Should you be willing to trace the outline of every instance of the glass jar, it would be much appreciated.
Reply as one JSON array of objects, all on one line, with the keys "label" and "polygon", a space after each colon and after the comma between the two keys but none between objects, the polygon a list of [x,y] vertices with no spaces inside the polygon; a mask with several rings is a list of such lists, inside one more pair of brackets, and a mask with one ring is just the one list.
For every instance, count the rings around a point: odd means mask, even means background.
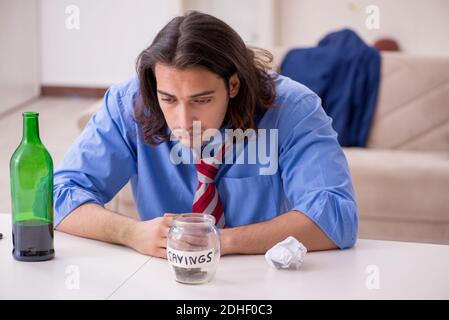
[{"label": "glass jar", "polygon": [[176,281],[189,284],[197,284],[209,282],[214,277],[220,257],[220,241],[219,232],[215,225],[215,219],[212,215],[197,213],[190,213],[188,214],[180,214],[174,218],[174,223],[170,229],[168,234],[167,245],[167,259],[173,271]]}]

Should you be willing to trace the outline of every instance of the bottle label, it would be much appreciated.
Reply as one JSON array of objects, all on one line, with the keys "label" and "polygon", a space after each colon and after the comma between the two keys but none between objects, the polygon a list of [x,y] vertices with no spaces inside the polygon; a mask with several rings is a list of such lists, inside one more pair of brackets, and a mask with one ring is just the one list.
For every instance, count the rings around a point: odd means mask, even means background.
[{"label": "bottle label", "polygon": [[167,258],[171,265],[174,266],[184,268],[189,268],[206,267],[213,263],[214,259],[214,250],[192,251],[182,251],[174,249],[167,247]]}]

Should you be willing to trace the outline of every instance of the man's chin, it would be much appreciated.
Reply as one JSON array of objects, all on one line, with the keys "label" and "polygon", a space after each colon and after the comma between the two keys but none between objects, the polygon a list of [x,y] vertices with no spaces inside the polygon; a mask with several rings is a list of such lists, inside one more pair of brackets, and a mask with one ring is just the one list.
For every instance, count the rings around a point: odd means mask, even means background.
[{"label": "man's chin", "polygon": [[192,146],[192,141],[191,141],[188,139],[178,139],[179,143],[183,145],[184,147],[191,148]]}]

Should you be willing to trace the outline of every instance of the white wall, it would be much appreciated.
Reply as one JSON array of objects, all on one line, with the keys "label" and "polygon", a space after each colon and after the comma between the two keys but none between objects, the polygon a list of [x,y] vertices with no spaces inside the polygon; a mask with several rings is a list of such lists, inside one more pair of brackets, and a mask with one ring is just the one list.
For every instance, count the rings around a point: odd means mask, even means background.
[{"label": "white wall", "polygon": [[[172,17],[181,13],[183,9],[196,8],[217,15],[229,23],[249,42],[258,42],[262,45],[299,46],[313,46],[328,32],[344,27],[352,27],[369,43],[380,36],[388,36],[397,39],[405,52],[413,54],[449,54],[449,0],[250,0],[95,0],[40,0],[41,70],[41,83],[46,85],[89,86],[105,86],[122,81],[135,73],[135,60],[140,51],[148,45],[156,34]],[[374,4],[380,7],[380,30],[368,30],[365,25],[366,16],[365,7]],[[64,24],[68,16],[65,12],[66,7],[73,4],[80,8],[80,30],[68,30]]]},{"label": "white wall", "polygon": [[[137,56],[151,41],[156,34],[170,19],[186,10],[198,10],[212,14],[224,20],[237,30],[248,43],[259,45],[271,45],[273,40],[271,8],[276,0],[163,0],[41,0],[41,65],[42,69],[41,80],[43,85],[90,86],[107,86],[127,78],[135,72],[134,63]],[[64,13],[68,5],[76,5],[80,11],[80,30],[67,30],[65,23],[70,14]]]},{"label": "white wall", "polygon": [[271,46],[273,45],[276,28],[273,24],[275,15],[273,13],[277,0],[187,0],[183,0],[182,7],[183,11],[190,10],[196,10],[208,13],[224,21],[237,31],[244,41],[250,45],[261,46]]},{"label": "white wall", "polygon": [[[152,40],[156,34],[169,20],[176,12],[177,0],[94,0],[41,0],[40,12],[41,52],[41,81],[43,85],[82,86],[88,87],[105,86],[125,80],[135,72],[135,61],[137,56]],[[80,29],[66,29],[66,19],[70,16],[64,12],[69,5],[76,5],[80,11]]]},{"label": "white wall", "polygon": [[0,114],[7,111],[36,97],[39,95],[39,81],[38,34],[37,30],[38,20],[38,2],[35,0],[0,0]]},{"label": "white wall", "polygon": [[[412,54],[441,55],[449,55],[449,0],[443,0],[315,0],[280,0],[279,18],[281,33],[280,45],[311,46],[316,45],[319,39],[330,31],[345,27],[350,27],[357,31],[365,41],[371,43],[379,37],[387,36],[395,38],[400,44],[404,52]],[[380,10],[380,30],[369,30],[365,25],[366,15],[365,8],[369,5],[377,5]]]}]

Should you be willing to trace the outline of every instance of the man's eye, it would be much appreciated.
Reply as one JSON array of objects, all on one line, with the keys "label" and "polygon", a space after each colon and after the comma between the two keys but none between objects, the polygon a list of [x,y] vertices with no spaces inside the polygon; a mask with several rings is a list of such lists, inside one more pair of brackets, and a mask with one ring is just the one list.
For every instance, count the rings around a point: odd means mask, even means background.
[{"label": "man's eye", "polygon": [[212,99],[210,98],[206,98],[208,99],[197,99],[193,101],[196,103],[201,104],[205,104],[209,103]]},{"label": "man's eye", "polygon": [[171,98],[161,98],[161,101],[163,101],[167,103],[174,103],[175,101],[175,99]]}]

